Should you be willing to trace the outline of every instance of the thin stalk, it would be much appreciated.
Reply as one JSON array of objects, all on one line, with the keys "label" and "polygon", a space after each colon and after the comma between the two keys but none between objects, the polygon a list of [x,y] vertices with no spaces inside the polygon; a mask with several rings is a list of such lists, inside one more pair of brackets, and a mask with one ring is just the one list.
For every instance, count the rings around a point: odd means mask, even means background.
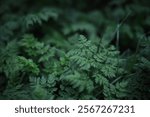
[{"label": "thin stalk", "polygon": [[100,38],[98,47],[97,48],[97,52],[96,52],[97,54],[100,50],[102,38]]},{"label": "thin stalk", "polygon": [[[120,24],[118,24],[117,27],[118,28],[117,32],[116,45],[117,50],[119,51],[119,38],[120,34],[119,36],[120,32],[119,33],[120,29],[119,31],[120,27]],[[117,60],[117,72],[116,72],[118,75],[119,65],[119,55],[118,53]]]}]

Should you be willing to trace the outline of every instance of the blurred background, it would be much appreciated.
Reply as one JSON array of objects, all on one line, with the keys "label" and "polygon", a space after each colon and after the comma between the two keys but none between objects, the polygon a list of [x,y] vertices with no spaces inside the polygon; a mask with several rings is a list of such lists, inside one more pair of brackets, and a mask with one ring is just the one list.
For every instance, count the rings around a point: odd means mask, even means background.
[{"label": "blurred background", "polygon": [[56,42],[56,40],[62,39],[70,36],[76,33],[83,34],[91,38],[99,37],[103,37],[107,40],[114,44],[116,40],[115,39],[116,34],[114,34],[118,24],[122,24],[119,29],[120,46],[120,50],[124,51],[128,49],[135,51],[138,39],[144,36],[149,36],[150,22],[150,1],[148,0],[105,0],[56,0],[21,0],[17,1],[11,0],[1,0],[0,3],[0,41],[4,41],[6,42],[15,38],[20,38],[23,34],[28,33],[32,33],[37,37],[41,39],[52,38],[53,43],[58,43],[59,46],[59,41]]}]

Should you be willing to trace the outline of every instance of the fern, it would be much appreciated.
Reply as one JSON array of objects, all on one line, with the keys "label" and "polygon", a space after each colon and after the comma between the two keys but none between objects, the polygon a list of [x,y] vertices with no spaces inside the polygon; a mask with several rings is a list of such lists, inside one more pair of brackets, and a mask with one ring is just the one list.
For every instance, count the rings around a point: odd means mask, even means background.
[{"label": "fern", "polygon": [[72,75],[70,75],[66,76],[65,80],[69,81],[69,83],[70,81],[73,86],[73,88],[79,88],[79,93],[84,91],[85,90],[89,93],[93,91],[94,87],[93,83],[89,78],[84,76],[80,76],[80,74],[76,72]]},{"label": "fern", "polygon": [[[150,9],[148,0],[139,1],[131,0],[131,2],[127,2],[123,0],[110,1],[108,2],[97,0],[93,2],[77,0],[76,1],[62,0],[49,1],[43,0],[34,1],[24,0],[20,0],[16,2],[12,0],[2,0],[0,3],[0,56],[0,99],[150,99],[150,80],[149,76],[150,70],[150,46],[149,29],[150,25],[149,20]],[[121,27],[118,29],[121,23]]]},{"label": "fern", "polygon": [[18,65],[19,63],[23,70],[22,72],[27,71],[25,72],[30,72],[36,75],[40,74],[39,73],[39,69],[37,65],[30,59],[27,59],[23,57],[19,56],[18,55],[17,61],[18,59]]},{"label": "fern", "polygon": [[59,11],[56,9],[45,8],[43,9],[38,13],[28,14],[24,19],[24,23],[27,28],[31,27],[32,25],[37,24],[42,25],[43,21],[47,22],[49,19],[50,18],[55,19],[53,20],[57,20],[59,15]]},{"label": "fern", "polygon": [[[107,89],[109,89],[111,82],[113,82],[118,74],[118,71],[123,71],[123,68],[119,67],[118,62],[118,58],[117,57],[119,53],[116,51],[114,47],[105,47],[101,46],[100,48],[89,40],[87,40],[84,36],[80,36],[79,38],[79,42],[76,44],[75,49],[70,50],[67,54],[67,56],[70,62],[69,63],[69,69],[71,69],[69,74],[72,73],[71,75],[70,75],[63,79],[72,83],[73,88],[78,88],[79,91],[77,92],[85,92],[84,89],[87,89],[87,93],[89,93],[95,90],[94,86],[95,87],[103,87],[102,92],[104,92],[105,93]],[[75,72],[75,73],[71,70],[76,70],[79,72]],[[119,60],[120,62],[121,60],[121,59]],[[86,75],[86,76],[83,75],[87,74]]]}]

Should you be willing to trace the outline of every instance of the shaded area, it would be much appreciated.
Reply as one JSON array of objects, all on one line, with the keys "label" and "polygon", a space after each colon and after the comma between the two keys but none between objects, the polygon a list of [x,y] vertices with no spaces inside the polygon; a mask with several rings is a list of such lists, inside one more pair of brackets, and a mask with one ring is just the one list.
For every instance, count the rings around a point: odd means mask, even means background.
[{"label": "shaded area", "polygon": [[16,2],[13,0],[0,0],[0,58],[0,99],[150,99],[150,41],[149,33],[150,35],[150,1],[146,0],[114,0],[116,1],[102,0],[54,0],[20,0]]}]

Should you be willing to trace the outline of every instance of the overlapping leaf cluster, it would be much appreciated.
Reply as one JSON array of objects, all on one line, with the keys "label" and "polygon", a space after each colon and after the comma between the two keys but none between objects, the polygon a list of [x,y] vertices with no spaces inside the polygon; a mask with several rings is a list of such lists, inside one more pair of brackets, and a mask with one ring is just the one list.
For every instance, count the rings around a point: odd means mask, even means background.
[{"label": "overlapping leaf cluster", "polygon": [[150,15],[149,0],[128,0],[104,1],[96,0],[91,2],[90,0],[42,0],[20,0],[16,2],[13,0],[2,0],[0,3],[1,10],[0,11],[0,99],[150,99],[150,40],[149,36],[150,18],[149,13]]}]

